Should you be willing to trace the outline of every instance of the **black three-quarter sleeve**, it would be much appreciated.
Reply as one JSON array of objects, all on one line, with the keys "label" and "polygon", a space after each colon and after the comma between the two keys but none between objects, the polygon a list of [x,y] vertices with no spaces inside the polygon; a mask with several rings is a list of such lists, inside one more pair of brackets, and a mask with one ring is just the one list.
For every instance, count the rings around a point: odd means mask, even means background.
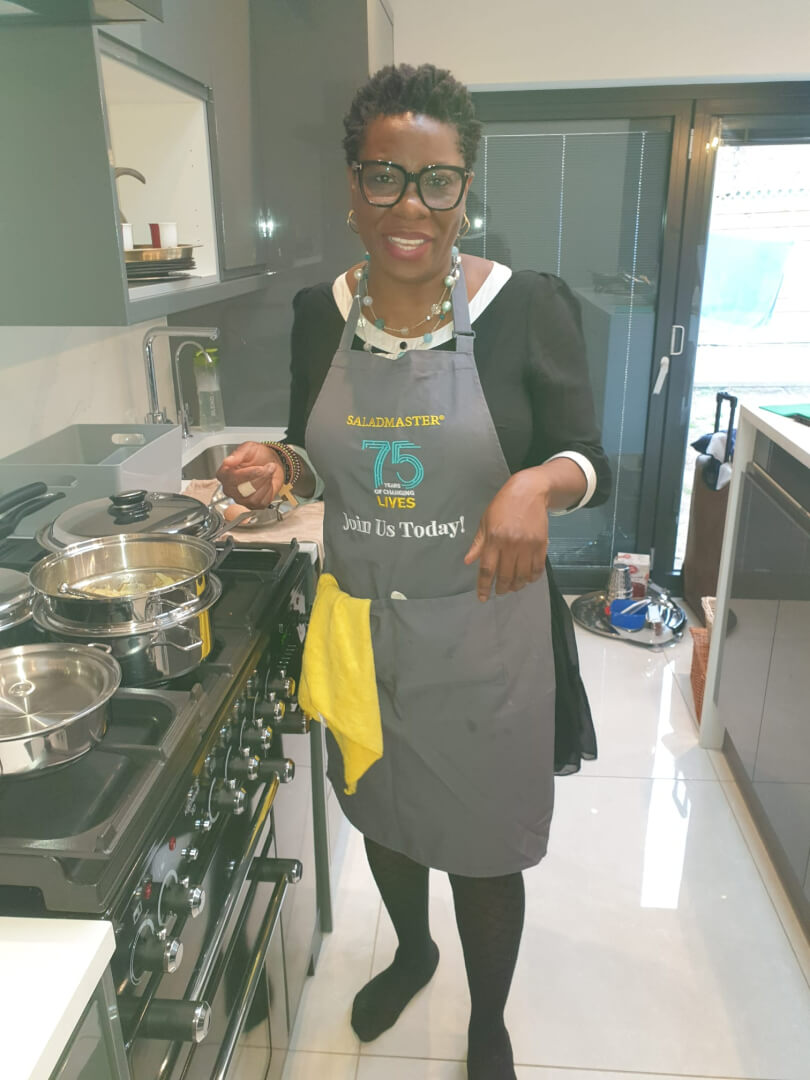
[{"label": "black three-quarter sleeve", "polygon": [[601,441],[601,434],[595,415],[578,302],[566,284],[557,276],[538,273],[535,277],[534,294],[527,308],[528,367],[526,373],[533,418],[533,434],[526,465],[539,464],[562,451],[577,451],[590,461],[596,473],[596,488],[587,505],[594,506],[605,503],[612,487],[610,469]]},{"label": "black three-quarter sleeve", "polygon": [[330,286],[321,284],[300,290],[293,299],[294,316],[291,337],[291,377],[289,419],[287,430],[287,441],[294,445],[304,447],[306,427],[309,415],[322,386],[341,336],[343,320],[333,300]]}]

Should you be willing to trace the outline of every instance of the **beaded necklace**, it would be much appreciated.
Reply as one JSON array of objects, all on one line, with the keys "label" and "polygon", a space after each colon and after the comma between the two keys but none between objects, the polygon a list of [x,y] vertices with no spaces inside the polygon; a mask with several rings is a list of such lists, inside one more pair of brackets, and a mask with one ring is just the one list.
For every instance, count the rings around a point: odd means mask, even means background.
[{"label": "beaded necklace", "polygon": [[[392,328],[386,325],[384,319],[377,316],[373,307],[373,298],[369,295],[367,285],[370,254],[364,253],[365,266],[353,272],[358,283],[355,298],[360,300],[363,313],[358,320],[358,327],[363,328],[368,321],[378,329],[403,337],[411,336],[411,331],[437,318],[439,324],[452,309],[451,294],[459,278],[461,257],[458,248],[454,245],[451,250],[452,263],[450,271],[443,280],[443,290],[437,302],[433,304],[423,319],[409,327]],[[433,336],[429,329],[421,336],[424,344],[430,344]],[[371,352],[372,345],[366,341],[363,348]]]}]

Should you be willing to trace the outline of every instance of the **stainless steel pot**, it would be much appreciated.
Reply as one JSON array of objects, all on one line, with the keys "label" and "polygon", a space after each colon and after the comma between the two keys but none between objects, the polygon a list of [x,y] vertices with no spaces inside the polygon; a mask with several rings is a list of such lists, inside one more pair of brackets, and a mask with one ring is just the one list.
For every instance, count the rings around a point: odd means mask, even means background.
[{"label": "stainless steel pot", "polygon": [[209,573],[204,593],[193,603],[185,607],[179,616],[175,610],[173,623],[162,617],[142,623],[134,630],[127,624],[107,625],[104,629],[78,625],[51,615],[41,596],[35,599],[33,609],[34,622],[52,638],[67,642],[104,645],[120,666],[122,686],[146,687],[161,683],[192,671],[209,655],[212,645],[210,609],[220,597],[222,588],[219,578]]},{"label": "stainless steel pot", "polygon": [[[195,537],[205,540],[212,541],[235,525],[226,523],[219,511],[190,496],[179,494],[135,490],[93,500],[70,507],[37,533],[37,540],[44,549],[55,552],[82,541],[113,535],[154,534],[161,533]],[[250,512],[245,512],[245,520],[251,516]]]},{"label": "stainless steel pot", "polygon": [[[29,580],[49,616],[73,629],[98,634],[142,632],[174,625],[191,613],[206,589],[209,572],[222,557],[213,544],[195,537],[160,534],[141,534],[102,537],[72,545],[39,561],[31,570]],[[105,590],[122,591],[122,595],[104,595]]]},{"label": "stainless steel pot", "polygon": [[0,568],[0,648],[6,648],[23,643],[26,634],[30,629],[34,591],[25,575],[12,569]]},{"label": "stainless steel pot", "polygon": [[110,699],[120,684],[122,671],[107,649],[82,645],[48,643],[22,646],[0,651],[0,778],[38,773],[47,768],[66,763],[90,750],[104,735],[108,721]]}]

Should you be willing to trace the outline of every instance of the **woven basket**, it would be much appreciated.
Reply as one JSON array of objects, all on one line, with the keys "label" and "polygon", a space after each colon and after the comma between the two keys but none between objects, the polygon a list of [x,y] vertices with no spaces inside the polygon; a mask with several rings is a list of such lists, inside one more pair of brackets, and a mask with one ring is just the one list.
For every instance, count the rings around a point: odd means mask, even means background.
[{"label": "woven basket", "polygon": [[707,629],[689,627],[693,640],[693,649],[690,673],[690,679],[698,724],[701,719],[709,653],[710,633]]}]

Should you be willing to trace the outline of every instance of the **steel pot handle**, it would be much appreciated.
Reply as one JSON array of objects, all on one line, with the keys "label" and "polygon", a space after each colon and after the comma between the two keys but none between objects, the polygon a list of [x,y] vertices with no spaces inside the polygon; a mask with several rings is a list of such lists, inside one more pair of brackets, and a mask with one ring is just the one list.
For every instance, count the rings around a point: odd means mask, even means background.
[{"label": "steel pot handle", "polygon": [[218,569],[227,557],[233,550],[235,546],[235,542],[234,538],[229,536],[217,550],[217,555],[214,563],[211,569]]},{"label": "steel pot handle", "polygon": [[181,613],[187,609],[190,611],[195,608],[198,598],[194,598],[181,602],[172,601],[166,597],[157,596],[149,599],[148,613],[151,618],[155,618],[168,613]]},{"label": "steel pot handle", "polygon": [[225,533],[237,528],[249,520],[255,518],[256,511],[247,509],[233,520],[223,520],[222,524],[211,534],[205,538],[210,542],[213,542]]},{"label": "steel pot handle", "polygon": [[153,645],[161,645],[174,648],[183,652],[192,652],[204,645],[201,637],[196,636],[190,628],[179,624],[175,629],[181,630],[188,634],[190,640],[188,644],[183,645],[175,641],[163,638],[161,632],[154,635],[151,640]]},{"label": "steel pot handle", "polygon": [[113,656],[113,647],[106,643],[93,641],[95,642],[87,642],[87,648],[98,649],[104,652],[108,655]]}]

